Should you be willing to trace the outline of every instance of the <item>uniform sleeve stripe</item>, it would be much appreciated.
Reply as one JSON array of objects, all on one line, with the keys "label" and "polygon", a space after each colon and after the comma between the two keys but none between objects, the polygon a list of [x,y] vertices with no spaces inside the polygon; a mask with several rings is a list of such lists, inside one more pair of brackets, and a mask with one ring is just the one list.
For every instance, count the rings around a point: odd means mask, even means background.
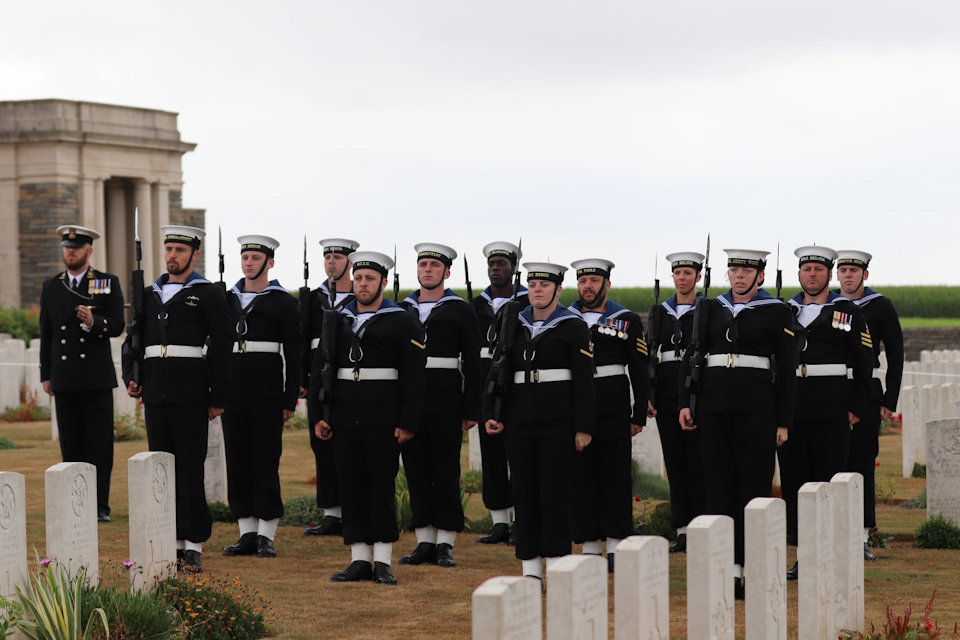
[{"label": "uniform sleeve stripe", "polygon": [[591,358],[595,357],[594,356],[590,351],[582,349],[580,349],[580,352],[585,355]]},{"label": "uniform sleeve stripe", "polygon": [[411,343],[417,347],[421,349],[425,349],[425,344],[421,344],[421,343],[413,339],[411,339]]},{"label": "uniform sleeve stripe", "polygon": [[795,335],[795,334],[792,330],[785,328],[784,327],[784,332],[792,337],[796,336]]}]

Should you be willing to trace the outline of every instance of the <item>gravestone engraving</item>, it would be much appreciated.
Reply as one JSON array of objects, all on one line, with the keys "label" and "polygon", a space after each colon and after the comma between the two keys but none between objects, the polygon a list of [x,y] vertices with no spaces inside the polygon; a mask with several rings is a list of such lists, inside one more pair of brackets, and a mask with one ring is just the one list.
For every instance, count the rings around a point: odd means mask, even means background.
[{"label": "gravestone engraving", "polygon": [[49,467],[45,472],[46,555],[62,564],[73,574],[85,566],[90,584],[97,584],[99,575],[97,513],[96,469],[92,464],[80,462],[62,462]]},{"label": "gravestone engraving", "polygon": [[25,481],[24,475],[15,472],[4,471],[0,473],[0,595],[9,600],[16,601],[16,590],[18,586],[22,589],[27,586],[27,559]]},{"label": "gravestone engraving", "polygon": [[798,494],[798,545],[797,556],[799,567],[798,592],[798,640],[830,640],[836,637],[834,622],[834,535],[832,497],[829,483],[819,482],[808,482],[801,487]]},{"label": "gravestone engraving", "polygon": [[632,536],[620,541],[616,551],[616,571],[614,575],[615,602],[614,619],[616,640],[667,640],[669,636],[669,568],[667,540],[660,536]]},{"label": "gravestone engraving", "polygon": [[601,556],[585,555],[568,555],[558,560],[547,571],[547,640],[605,640],[608,636],[607,562]]},{"label": "gravestone engraving", "polygon": [[929,461],[927,467],[927,519],[939,514],[955,523],[960,525],[960,419],[952,418],[927,423],[927,440],[929,455]]},{"label": "gravestone engraving", "polygon": [[777,498],[753,498],[745,508],[745,564],[744,568],[745,604],[745,632],[747,640],[787,640],[786,535],[786,510],[784,500]]},{"label": "gravestone engraving", "polygon": [[130,560],[137,564],[131,572],[131,589],[152,589],[156,583],[174,575],[176,558],[175,455],[165,452],[141,452],[128,459],[129,511],[129,540]]},{"label": "gravestone engraving", "polygon": [[489,578],[474,591],[472,597],[472,640],[542,640],[542,607],[541,582],[531,578],[514,576]]},{"label": "gravestone engraving", "polygon": [[707,640],[733,639],[735,626],[733,581],[734,553],[734,524],[730,516],[700,515],[690,522],[687,531],[687,575],[697,577],[687,582],[687,623],[688,637]]}]

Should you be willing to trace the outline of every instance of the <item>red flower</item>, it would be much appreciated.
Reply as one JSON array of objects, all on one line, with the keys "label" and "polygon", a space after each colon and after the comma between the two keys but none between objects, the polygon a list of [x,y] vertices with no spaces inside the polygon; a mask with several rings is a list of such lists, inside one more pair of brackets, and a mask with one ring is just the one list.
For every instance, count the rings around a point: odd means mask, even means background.
[{"label": "red flower", "polygon": [[642,497],[638,495],[639,496],[635,496],[634,500],[637,502],[641,502],[642,501]]},{"label": "red flower", "polygon": [[879,467],[880,465],[879,461],[878,460],[875,464],[876,467]]}]

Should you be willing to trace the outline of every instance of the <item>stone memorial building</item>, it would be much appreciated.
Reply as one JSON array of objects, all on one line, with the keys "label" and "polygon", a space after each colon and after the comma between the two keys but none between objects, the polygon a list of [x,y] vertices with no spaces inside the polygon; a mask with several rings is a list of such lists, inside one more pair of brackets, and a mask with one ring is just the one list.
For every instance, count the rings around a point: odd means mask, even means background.
[{"label": "stone memorial building", "polygon": [[95,245],[93,266],[119,275],[126,292],[129,272],[134,265],[134,209],[139,212],[145,281],[150,282],[164,272],[159,227],[165,224],[185,224],[204,228],[204,210],[182,208],[182,156],[197,144],[181,141],[176,113],[142,108],[55,99],[21,101],[0,101],[0,230],[0,306],[29,308],[38,305],[42,281],[63,268],[60,250],[53,233],[57,226],[74,223],[96,229],[103,235]]}]

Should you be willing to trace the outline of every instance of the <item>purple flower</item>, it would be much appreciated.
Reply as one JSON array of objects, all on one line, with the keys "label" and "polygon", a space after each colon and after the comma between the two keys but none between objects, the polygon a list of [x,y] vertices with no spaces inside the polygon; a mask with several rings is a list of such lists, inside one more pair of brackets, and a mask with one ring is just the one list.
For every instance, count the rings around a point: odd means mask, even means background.
[{"label": "purple flower", "polygon": [[41,567],[46,567],[52,562],[51,558],[46,558],[46,557],[41,559],[39,563]]},{"label": "purple flower", "polygon": [[135,563],[131,561],[124,561],[122,564],[125,569],[129,569],[135,566]]}]

